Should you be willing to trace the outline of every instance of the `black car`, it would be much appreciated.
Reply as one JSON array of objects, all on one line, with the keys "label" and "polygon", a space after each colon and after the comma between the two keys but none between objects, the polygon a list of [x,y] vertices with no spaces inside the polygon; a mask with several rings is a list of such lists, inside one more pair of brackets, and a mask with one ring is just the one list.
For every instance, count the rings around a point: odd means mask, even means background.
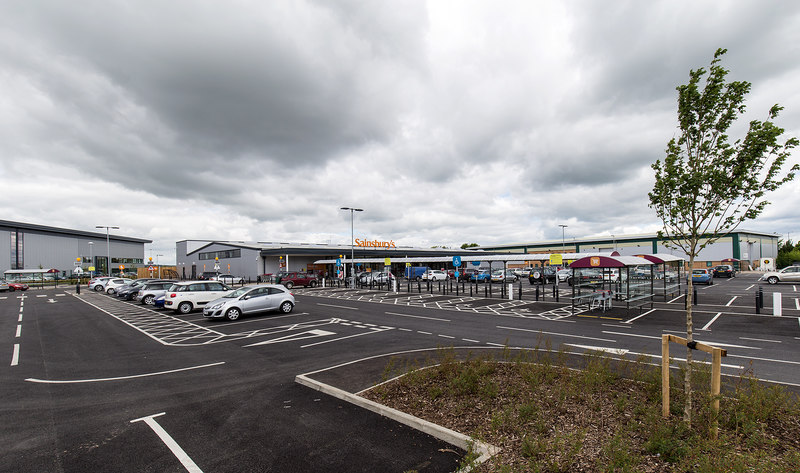
[{"label": "black car", "polygon": [[536,284],[541,284],[555,281],[558,268],[554,266],[546,266],[539,268],[532,268],[528,278],[531,285]]},{"label": "black car", "polygon": [[713,277],[717,278],[718,277],[725,277],[730,278],[735,277],[735,270],[732,265],[719,265],[713,268]]}]

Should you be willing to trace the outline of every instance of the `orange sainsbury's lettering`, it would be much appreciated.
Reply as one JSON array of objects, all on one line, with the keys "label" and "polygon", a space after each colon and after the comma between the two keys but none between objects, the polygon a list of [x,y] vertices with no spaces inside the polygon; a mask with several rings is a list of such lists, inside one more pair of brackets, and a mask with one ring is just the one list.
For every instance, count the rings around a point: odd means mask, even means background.
[{"label": "orange sainsbury's lettering", "polygon": [[387,249],[392,248],[396,248],[396,244],[393,240],[387,241],[369,240],[355,238],[355,245],[361,247],[383,248]]}]

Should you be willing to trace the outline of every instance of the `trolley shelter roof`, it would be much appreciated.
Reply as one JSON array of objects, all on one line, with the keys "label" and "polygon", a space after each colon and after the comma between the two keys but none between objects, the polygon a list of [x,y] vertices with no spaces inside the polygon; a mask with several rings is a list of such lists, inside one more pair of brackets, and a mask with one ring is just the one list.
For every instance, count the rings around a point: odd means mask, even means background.
[{"label": "trolley shelter roof", "polygon": [[588,256],[577,260],[570,264],[570,268],[580,269],[589,268],[620,268],[636,266],[650,266],[657,264],[639,256]]},{"label": "trolley shelter roof", "polygon": [[657,264],[661,264],[675,262],[682,262],[686,260],[681,257],[673,255],[661,254],[644,254],[642,255],[637,255],[653,263]]},{"label": "trolley shelter roof", "polygon": [[[459,255],[463,264],[475,261],[482,262],[490,262],[523,263],[527,261],[549,261],[551,254],[532,254],[472,255]],[[431,256],[429,257],[390,257],[392,263],[452,263],[453,256]],[[563,260],[575,260],[590,256],[600,256],[609,257],[615,253],[607,252],[602,253],[559,253]],[[368,264],[377,264],[385,262],[385,258],[357,258],[353,260],[343,257],[341,260],[343,264],[348,264],[352,262]],[[334,264],[338,261],[335,259],[316,260],[313,264]],[[646,261],[641,264],[652,264]]]}]

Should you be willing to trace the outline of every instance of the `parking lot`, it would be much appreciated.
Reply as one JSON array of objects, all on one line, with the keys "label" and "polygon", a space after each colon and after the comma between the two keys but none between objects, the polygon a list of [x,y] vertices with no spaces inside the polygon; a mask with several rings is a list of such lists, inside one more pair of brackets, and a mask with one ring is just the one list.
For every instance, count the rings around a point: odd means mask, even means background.
[{"label": "parking lot", "polygon": [[[485,298],[479,293],[419,291],[393,293],[385,290],[337,288],[293,288],[298,303],[291,314],[271,313],[230,321],[205,319],[200,311],[180,315],[93,292],[55,289],[0,295],[0,342],[8,357],[1,371],[4,424],[0,432],[4,447],[0,464],[3,471],[369,471],[455,471],[462,452],[448,444],[295,382],[296,376],[306,374],[353,393],[379,382],[389,354],[409,353],[451,346],[485,351],[504,347],[543,348],[548,344],[574,352],[603,351],[618,356],[659,355],[662,333],[686,334],[684,304],[682,297],[656,303],[652,310],[570,310],[568,285],[559,286],[560,297],[536,301],[528,283],[524,282],[522,299]],[[761,314],[755,314],[755,299],[759,286],[755,273],[698,287],[699,304],[695,308],[695,339],[728,349],[723,365],[724,376],[736,376],[749,369],[758,378],[800,388],[800,294],[794,284],[763,285],[764,307]],[[782,316],[771,315],[774,292],[782,293]],[[356,362],[370,365],[343,373],[329,370]],[[683,356],[682,350],[672,350],[676,360]]]}]

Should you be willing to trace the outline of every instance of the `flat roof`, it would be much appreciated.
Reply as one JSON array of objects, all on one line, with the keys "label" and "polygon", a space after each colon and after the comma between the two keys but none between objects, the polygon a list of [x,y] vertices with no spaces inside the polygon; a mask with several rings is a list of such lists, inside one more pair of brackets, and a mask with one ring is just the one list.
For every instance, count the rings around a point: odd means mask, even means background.
[{"label": "flat roof", "polygon": [[[9,229],[15,229],[35,231],[46,233],[50,233],[73,236],[85,237],[97,239],[106,239],[106,233],[94,232],[56,227],[12,221],[0,220],[0,228]],[[139,243],[152,243],[152,240],[116,235],[109,233],[107,237],[111,240]]]}]

